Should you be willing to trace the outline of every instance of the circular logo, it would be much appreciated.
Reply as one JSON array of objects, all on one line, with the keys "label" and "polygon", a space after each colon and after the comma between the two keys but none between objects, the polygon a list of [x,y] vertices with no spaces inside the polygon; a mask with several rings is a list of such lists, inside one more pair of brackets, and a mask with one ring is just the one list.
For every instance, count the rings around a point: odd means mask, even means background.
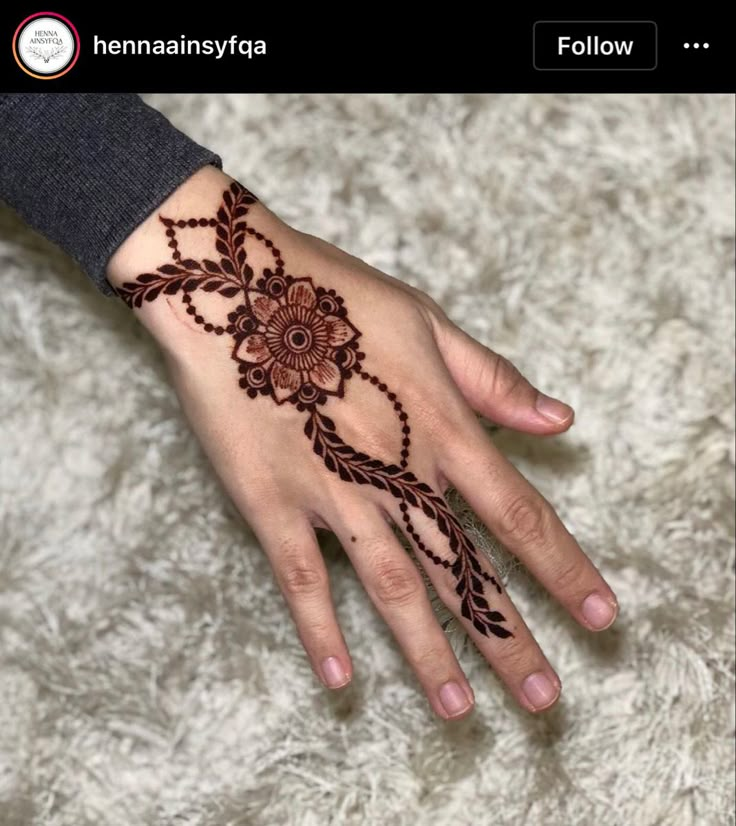
[{"label": "circular logo", "polygon": [[17,63],[24,72],[34,78],[48,80],[57,78],[69,72],[78,59],[80,44],[78,32],[72,23],[66,18],[54,12],[39,12],[28,17],[19,24],[13,39],[13,53]]}]

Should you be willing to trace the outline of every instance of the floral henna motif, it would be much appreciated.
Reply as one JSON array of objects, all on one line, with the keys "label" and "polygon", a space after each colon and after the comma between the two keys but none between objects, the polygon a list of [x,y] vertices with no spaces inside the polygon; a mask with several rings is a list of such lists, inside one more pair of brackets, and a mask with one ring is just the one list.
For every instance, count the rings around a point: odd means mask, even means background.
[{"label": "floral henna motif", "polygon": [[273,274],[256,282],[258,289],[246,289],[248,303],[241,305],[228,317],[240,335],[232,354],[244,376],[240,383],[253,397],[258,392],[271,395],[278,404],[296,399],[304,405],[323,403],[328,395],[343,397],[345,379],[349,377],[358,360],[357,341],[360,334],[347,319],[342,299],[313,286],[310,278],[297,278]]},{"label": "floral henna motif", "polygon": [[[171,252],[171,261],[124,284],[116,291],[129,307],[139,307],[162,296],[179,296],[189,316],[209,334],[230,336],[233,343],[231,353],[240,373],[239,384],[251,398],[269,395],[277,405],[291,404],[308,415],[303,431],[328,470],[351,484],[370,484],[398,499],[404,525],[416,548],[454,576],[462,614],[482,635],[504,638],[514,635],[504,626],[505,616],[490,607],[483,588],[486,581],[501,595],[502,585],[481,567],[479,553],[442,497],[408,469],[411,443],[408,416],[397,397],[386,384],[363,369],[364,354],[359,348],[360,332],[350,322],[342,297],[313,283],[312,278],[288,275],[279,249],[245,220],[256,197],[236,182],[223,193],[223,201],[215,216],[174,220],[160,215]],[[387,464],[353,448],[341,439],[334,421],[319,410],[330,397],[343,398],[347,381],[357,376],[376,387],[392,404],[403,435],[400,464]],[[185,258],[179,248],[179,230],[214,229],[217,260]],[[447,540],[453,558],[445,560],[428,548],[417,531],[410,515],[413,510],[423,513]],[[225,324],[211,324],[198,310],[191,294],[197,291],[217,294],[232,305]],[[262,268],[258,277],[249,263],[247,245],[262,244],[273,258],[272,266]]]}]

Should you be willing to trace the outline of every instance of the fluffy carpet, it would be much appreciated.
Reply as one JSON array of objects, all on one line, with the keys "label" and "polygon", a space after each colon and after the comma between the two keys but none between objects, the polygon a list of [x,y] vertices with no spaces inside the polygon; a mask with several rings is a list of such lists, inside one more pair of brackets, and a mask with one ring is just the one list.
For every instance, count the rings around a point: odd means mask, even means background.
[{"label": "fluffy carpet", "polygon": [[147,98],[196,139],[223,154],[226,167],[289,221],[430,292],[466,330],[511,358],[540,387],[573,403],[578,416],[569,434],[545,440],[501,430],[493,438],[552,503],[618,593],[622,610],[616,626],[598,637],[582,630],[518,567],[507,569],[510,590],[563,680],[563,700],[539,718],[520,711],[457,628],[448,629],[476,691],[477,709],[466,721],[447,725],[432,715],[417,684],[338,546],[325,545],[339,615],[356,664],[354,686],[332,696],[313,677],[265,558],[222,491],[183,420],[155,346],[122,304],[98,295],[73,265],[4,210],[0,220],[0,817],[1,826],[260,826],[393,825],[716,826],[733,822],[734,467],[734,99],[729,96],[158,96]]}]

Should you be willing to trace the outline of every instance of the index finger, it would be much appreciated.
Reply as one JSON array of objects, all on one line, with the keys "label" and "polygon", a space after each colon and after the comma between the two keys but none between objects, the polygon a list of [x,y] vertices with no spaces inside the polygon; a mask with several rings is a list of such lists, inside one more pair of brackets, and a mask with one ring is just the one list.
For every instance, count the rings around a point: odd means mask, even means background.
[{"label": "index finger", "polygon": [[500,542],[521,561],[548,591],[555,597],[582,626],[595,631],[604,630],[614,622],[618,613],[618,603],[614,592],[557,515],[553,507],[493,444],[475,417],[456,431],[458,435],[440,457],[443,472]]}]

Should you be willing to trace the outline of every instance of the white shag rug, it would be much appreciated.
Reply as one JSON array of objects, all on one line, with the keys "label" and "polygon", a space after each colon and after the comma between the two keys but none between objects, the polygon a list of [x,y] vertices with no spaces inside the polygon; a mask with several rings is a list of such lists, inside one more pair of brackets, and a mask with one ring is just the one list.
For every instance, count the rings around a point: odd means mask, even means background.
[{"label": "white shag rug", "polygon": [[552,712],[535,718],[518,709],[474,649],[460,652],[478,700],[472,717],[450,725],[433,717],[414,678],[338,547],[326,546],[337,608],[355,663],[354,686],[332,696],[313,677],[264,557],[221,490],[182,418],[154,344],[121,303],[98,296],[72,264],[5,211],[0,214],[0,818],[1,826],[425,826],[591,826],[718,826],[733,822],[734,467],[734,99],[730,96],[483,96],[156,96],[146,98],[196,139],[223,154],[226,167],[286,219],[429,291],[467,331],[510,357],[540,387],[573,403],[577,419],[569,434],[547,440],[500,431],[497,443],[551,501],[617,592],[622,614],[613,629],[597,637],[582,630],[520,570],[511,570],[509,588],[563,680],[563,700]]}]

